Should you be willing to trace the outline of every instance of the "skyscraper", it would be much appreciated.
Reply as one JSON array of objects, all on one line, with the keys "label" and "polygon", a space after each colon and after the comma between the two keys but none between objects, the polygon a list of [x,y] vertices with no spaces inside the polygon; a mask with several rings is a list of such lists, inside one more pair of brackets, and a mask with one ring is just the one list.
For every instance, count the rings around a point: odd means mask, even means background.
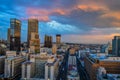
[{"label": "skyscraper", "polygon": [[44,42],[44,47],[46,47],[51,48],[52,46],[52,36],[45,35]]},{"label": "skyscraper", "polygon": [[61,42],[61,36],[62,35],[58,34],[56,36],[56,44],[58,44],[58,46]]},{"label": "skyscraper", "polygon": [[33,32],[34,33],[38,33],[38,20],[36,19],[28,19],[28,48],[30,45],[31,33]]},{"label": "skyscraper", "polygon": [[21,21],[15,18],[12,18],[10,21],[10,50],[19,51],[20,51],[21,37]]},{"label": "skyscraper", "polygon": [[112,41],[112,51],[114,55],[119,56],[120,56],[120,36],[115,36],[113,40]]}]

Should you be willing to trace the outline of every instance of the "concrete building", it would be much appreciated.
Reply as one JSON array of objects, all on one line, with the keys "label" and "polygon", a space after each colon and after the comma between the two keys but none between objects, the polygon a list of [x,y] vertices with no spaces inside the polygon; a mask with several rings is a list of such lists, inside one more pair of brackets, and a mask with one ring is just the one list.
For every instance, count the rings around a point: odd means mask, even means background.
[{"label": "concrete building", "polygon": [[19,77],[20,75],[21,77],[21,70],[22,64],[25,60],[25,58],[20,56],[21,57],[10,57],[5,59],[5,66],[4,73],[5,71],[4,76],[6,78],[10,78],[15,79]]},{"label": "concrete building", "polygon": [[5,58],[7,57],[3,56],[0,56],[0,75],[4,74],[4,70]]},{"label": "concrete building", "polygon": [[97,74],[97,69],[100,67],[104,67],[107,73],[112,74],[120,74],[120,57],[107,57],[103,55],[90,54],[90,56],[86,57],[85,57],[84,61],[85,65],[84,65],[86,70],[90,77],[90,80],[96,80],[97,79],[96,75],[97,76],[96,72]]},{"label": "concrete building", "polygon": [[115,36],[113,40],[112,41],[112,53],[117,56],[120,56],[120,36]]},{"label": "concrete building", "polygon": [[57,59],[56,60],[54,56],[51,56],[48,60],[46,64],[45,65],[45,80],[56,80],[58,72],[59,62]]},{"label": "concrete building", "polygon": [[[28,40],[27,38],[28,42],[28,47],[29,47],[31,36],[32,31],[34,33],[38,33],[38,23],[39,23],[37,19],[28,19]],[[39,38],[39,37],[38,36],[38,38]]]},{"label": "concrete building", "polygon": [[39,34],[34,32],[34,34],[32,31],[31,35],[30,40],[29,46],[30,44],[30,53],[40,53],[40,43]]},{"label": "concrete building", "polygon": [[35,73],[35,66],[33,62],[27,61],[23,63],[22,64],[22,79],[29,79],[34,77]]},{"label": "concrete building", "polygon": [[10,19],[10,50],[16,51],[20,51],[21,39],[21,21],[15,18],[11,18],[13,19]]}]

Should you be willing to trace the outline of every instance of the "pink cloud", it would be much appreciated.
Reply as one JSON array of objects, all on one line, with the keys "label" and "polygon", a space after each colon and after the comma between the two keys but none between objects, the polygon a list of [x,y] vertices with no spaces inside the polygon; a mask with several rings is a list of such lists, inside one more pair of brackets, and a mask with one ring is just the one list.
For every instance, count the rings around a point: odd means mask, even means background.
[{"label": "pink cloud", "polygon": [[50,10],[44,9],[40,9],[28,8],[26,12],[27,15],[31,17],[28,18],[36,18],[40,21],[49,21],[50,20],[49,16],[53,14],[57,14],[64,15],[66,14],[66,11],[63,9],[57,9],[59,8]]}]

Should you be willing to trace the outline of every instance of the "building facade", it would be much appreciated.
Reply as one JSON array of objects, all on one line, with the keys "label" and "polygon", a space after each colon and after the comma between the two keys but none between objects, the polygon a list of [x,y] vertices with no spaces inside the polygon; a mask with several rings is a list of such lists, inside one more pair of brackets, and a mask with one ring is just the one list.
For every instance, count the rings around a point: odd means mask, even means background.
[{"label": "building facade", "polygon": [[11,18],[13,19],[10,19],[10,50],[19,51],[20,51],[21,39],[21,21],[15,18]]},{"label": "building facade", "polygon": [[28,19],[28,35],[27,39],[28,43],[28,47],[29,47],[31,36],[32,31],[34,33],[38,33],[38,23],[39,23],[37,19]]},{"label": "building facade", "polygon": [[52,54],[56,54],[57,52],[57,48],[56,44],[53,44],[52,49]]},{"label": "building facade", "polygon": [[20,75],[21,77],[21,70],[22,64],[25,60],[25,58],[20,56],[21,57],[10,57],[5,59],[5,66],[4,73],[5,71],[4,76],[6,78],[10,78],[15,79],[19,77]]},{"label": "building facade", "polygon": [[119,56],[120,56],[120,36],[115,36],[113,40],[112,41],[112,51],[114,55]]},{"label": "building facade", "polygon": [[89,76],[90,76],[90,80],[97,80],[97,71],[99,67],[104,67],[105,68],[107,73],[112,74],[120,74],[120,58],[118,57],[109,57],[105,59],[100,60],[102,59],[97,59],[90,57],[85,57],[84,61],[85,65],[85,68]]},{"label": "building facade", "polygon": [[22,79],[26,79],[25,78],[29,79],[34,77],[35,73],[35,66],[33,62],[27,61],[23,63],[22,64]]},{"label": "building facade", "polygon": [[58,46],[61,42],[61,36],[62,35],[58,34],[56,36],[56,43]]},{"label": "building facade", "polygon": [[33,53],[40,53],[40,43],[39,34],[37,33],[33,33],[32,31],[31,35],[30,44],[29,43],[30,47],[30,52]]},{"label": "building facade", "polygon": [[45,65],[47,61],[48,57],[47,53],[39,53],[41,54],[36,54],[35,56],[35,54],[30,56],[30,61],[35,63],[35,74],[34,78],[38,78],[43,79],[45,78],[44,73],[45,75]]},{"label": "building facade", "polygon": [[53,57],[50,57],[45,65],[45,80],[56,80],[58,72],[59,63],[58,60]]}]

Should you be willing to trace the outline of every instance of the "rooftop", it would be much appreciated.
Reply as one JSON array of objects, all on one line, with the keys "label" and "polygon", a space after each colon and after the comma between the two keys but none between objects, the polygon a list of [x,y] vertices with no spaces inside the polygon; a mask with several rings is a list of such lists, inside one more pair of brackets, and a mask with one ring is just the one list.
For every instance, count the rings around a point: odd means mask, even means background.
[{"label": "rooftop", "polygon": [[92,58],[97,59],[101,61],[120,61],[120,57],[109,57],[105,54],[101,53],[103,54],[90,54],[89,56]]}]

